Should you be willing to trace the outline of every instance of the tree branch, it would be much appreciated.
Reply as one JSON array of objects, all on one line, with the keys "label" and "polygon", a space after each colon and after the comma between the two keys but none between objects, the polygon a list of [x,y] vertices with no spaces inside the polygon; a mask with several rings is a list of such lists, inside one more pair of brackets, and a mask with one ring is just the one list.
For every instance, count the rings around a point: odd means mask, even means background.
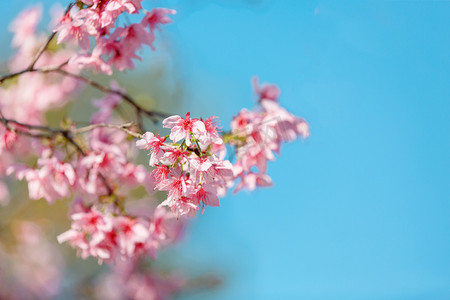
[{"label": "tree branch", "polygon": [[125,101],[129,103],[135,109],[137,113],[141,114],[141,113],[146,115],[151,118],[153,122],[157,123],[157,118],[165,118],[169,116],[164,113],[152,110],[148,110],[139,105],[132,97],[125,93],[121,91],[113,89],[103,85],[100,83],[91,79],[78,74],[72,73],[67,71],[60,68],[52,69],[43,69],[42,72],[45,73],[52,72],[56,72],[62,75],[70,77],[75,78],[82,81],[103,92],[108,93],[115,94],[119,96]]},{"label": "tree branch", "polygon": [[[6,128],[20,134],[36,138],[56,139],[59,135],[65,138],[67,142],[71,144],[82,156],[86,156],[88,154],[79,143],[76,142],[73,135],[82,134],[93,130],[97,128],[112,128],[121,130],[134,137],[141,138],[141,134],[129,130],[128,128],[133,126],[133,123],[119,124],[121,125],[100,123],[79,128],[71,129],[53,128],[45,126],[28,124],[14,120],[5,118],[0,114],[0,122],[3,123]],[[113,195],[114,191],[107,181],[106,177],[102,173],[98,173],[107,190],[107,196]],[[120,207],[116,198],[115,202],[119,208]],[[38,131],[37,133],[29,132],[31,131]],[[14,129],[10,126],[14,124]]]},{"label": "tree branch", "polygon": [[82,81],[91,86],[105,93],[115,94],[122,98],[126,102],[130,104],[135,110],[136,114],[136,121],[141,130],[142,128],[142,120],[140,115],[143,114],[147,116],[155,123],[158,121],[158,118],[164,118],[168,117],[168,114],[152,110],[148,110],[139,105],[131,96],[121,91],[110,88],[96,81],[82,75],[73,73],[67,71],[62,69],[68,62],[67,61],[57,66],[51,66],[38,69],[27,69],[17,72],[5,75],[0,78],[0,84],[7,80],[21,75],[27,73],[37,72],[43,74],[56,72],[64,76],[73,78]]},{"label": "tree branch", "polygon": [[77,129],[73,130],[72,132],[76,134],[79,134],[87,132],[97,128],[113,128],[121,130],[134,137],[138,138],[142,138],[142,134],[137,133],[130,130],[127,128],[134,126],[134,123],[129,123],[117,125],[113,124],[109,124],[102,123],[98,124],[94,124]]},{"label": "tree branch", "polygon": [[[52,138],[58,134],[62,135],[67,138],[67,135],[74,134],[74,135],[81,134],[91,131],[97,128],[112,128],[117,129],[123,131],[132,136],[136,138],[142,138],[142,134],[127,129],[135,125],[133,123],[117,124],[109,124],[105,123],[93,124],[86,126],[78,128],[72,129],[52,128],[47,126],[35,125],[23,123],[15,120],[6,118],[2,116],[0,111],[0,122],[12,130],[19,131],[19,133],[32,134],[31,132],[22,130],[20,127],[22,127],[32,131],[39,131],[38,135],[45,133],[48,135],[43,135],[42,137]],[[8,124],[14,124],[18,127],[12,129]],[[41,136],[31,135],[34,137],[41,137]]]},{"label": "tree branch", "polygon": [[[39,59],[48,47],[56,35],[56,32],[53,32],[48,38],[46,42],[39,50],[34,57],[29,67],[28,66],[28,70],[33,70],[35,65]],[[70,10],[73,7],[74,3],[70,3],[66,9],[64,13],[65,16]]]}]

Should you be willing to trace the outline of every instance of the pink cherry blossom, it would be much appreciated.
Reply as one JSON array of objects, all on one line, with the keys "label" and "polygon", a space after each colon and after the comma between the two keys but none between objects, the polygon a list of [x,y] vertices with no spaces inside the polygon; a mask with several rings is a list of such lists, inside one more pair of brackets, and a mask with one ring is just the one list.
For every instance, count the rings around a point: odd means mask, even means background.
[{"label": "pink cherry blossom", "polygon": [[123,166],[123,170],[120,174],[120,182],[124,184],[121,187],[122,190],[128,190],[142,184],[148,184],[152,183],[148,180],[149,174],[143,165],[137,165],[130,163],[128,163]]},{"label": "pink cherry blossom", "polygon": [[19,14],[11,24],[9,28],[14,34],[13,41],[12,39],[12,44],[15,48],[23,45],[29,40],[29,36],[33,36],[36,32],[36,28],[41,18],[42,12],[41,7],[37,6],[25,10]]},{"label": "pink cherry blossom", "polygon": [[135,259],[140,256],[147,255],[156,256],[156,251],[165,245],[174,241],[178,238],[184,222],[175,220],[175,215],[162,208],[157,208],[150,220],[142,218],[135,218],[125,215],[120,215],[116,216],[107,211],[99,211],[95,206],[82,208],[79,212],[74,211],[71,215],[72,224],[70,229],[58,236],[59,243],[69,242],[70,245],[78,250],[78,254],[83,258],[91,256],[98,258],[100,262],[115,262],[119,260],[130,259]]},{"label": "pink cherry blossom", "polygon": [[172,15],[176,14],[176,11],[171,9],[161,8],[155,8],[151,11],[146,13],[145,17],[142,20],[142,24],[145,26],[149,26],[151,31],[153,31],[158,28],[159,23],[160,24],[167,24],[172,22],[172,20],[166,15],[172,14]]},{"label": "pink cherry blossom", "polygon": [[131,14],[135,13],[137,14],[142,7],[142,3],[141,5],[142,0],[110,0],[104,9],[113,11],[124,10],[128,11]]},{"label": "pink cherry blossom", "polygon": [[99,72],[103,73],[107,75],[112,75],[112,69],[110,65],[106,63],[104,59],[100,55],[102,54],[101,51],[94,49],[92,54],[78,54],[72,57],[69,61],[69,66],[80,70],[87,67],[93,68],[94,72]]},{"label": "pink cherry blossom", "polygon": [[150,166],[154,166],[157,165],[164,154],[164,149],[168,148],[164,143],[166,139],[166,138],[159,135],[157,137],[151,132],[147,132],[142,136],[144,137],[136,142],[136,147],[140,149],[150,150],[151,151],[151,155],[149,163]]},{"label": "pink cherry blossom", "polygon": [[116,161],[114,155],[103,152],[97,153],[93,152],[80,159],[79,160],[76,168],[77,172],[77,184],[81,190],[88,194],[95,195],[104,195],[108,193],[107,188],[106,188],[102,177],[110,171],[113,172],[115,169],[115,172],[110,174],[116,174],[121,169],[122,165],[121,163]]},{"label": "pink cherry blossom", "polygon": [[261,101],[261,105],[265,111],[267,115],[265,118],[266,122],[265,123],[272,125],[275,129],[280,138],[284,141],[292,141],[299,136],[305,138],[309,136],[309,126],[303,119],[296,117],[290,113],[276,102],[270,101],[264,99]]},{"label": "pink cherry blossom", "polygon": [[168,198],[164,201],[162,205],[166,205],[170,206],[180,198],[181,196],[190,194],[191,190],[192,190],[191,181],[189,177],[181,173],[179,169],[175,169],[171,175],[166,179],[158,183],[155,188],[164,191],[168,191]]},{"label": "pink cherry blossom", "polygon": [[100,261],[112,259],[113,251],[111,247],[114,244],[108,241],[111,237],[110,233],[112,229],[112,217],[109,215],[101,213],[94,207],[85,212],[76,213],[71,216],[72,222],[71,229],[59,235],[58,238],[58,243],[69,242],[73,247],[77,248],[80,256],[85,259],[89,256],[93,256],[99,259]]},{"label": "pink cherry blossom", "polygon": [[176,11],[174,10],[163,8],[155,8],[151,11],[146,13],[144,17],[141,22],[143,26],[147,27],[148,26],[150,30],[151,47],[154,51],[153,41],[155,40],[155,35],[154,31],[159,28],[160,23],[161,24],[167,24],[172,22],[172,20],[166,15],[173,14],[171,15],[176,14]]},{"label": "pink cherry blossom", "polygon": [[152,235],[153,239],[159,240],[160,243],[165,243],[172,242],[179,238],[182,230],[183,224],[183,220],[175,220],[177,216],[162,207],[157,207],[154,212],[152,220],[150,226],[150,231]]},{"label": "pink cherry blossom", "polygon": [[182,150],[181,148],[177,147],[167,147],[163,156],[163,157],[160,158],[160,162],[167,165],[172,166],[177,165],[175,164],[180,163],[182,165],[186,163],[187,162],[187,158],[190,154],[190,152]]},{"label": "pink cherry blossom", "polygon": [[283,142],[292,141],[299,137],[305,138],[309,136],[309,126],[304,120],[295,116],[289,112],[279,104],[278,99],[280,95],[280,91],[277,86],[270,84],[266,84],[259,86],[257,77],[253,79],[254,87],[259,99],[258,101],[260,105],[256,111],[241,110],[231,123],[232,131],[240,139],[236,146],[237,161],[234,168],[234,177],[241,180],[235,188],[235,192],[245,188],[252,190],[259,186],[269,186],[273,183],[267,174],[268,162],[276,159],[274,153],[279,154]]},{"label": "pink cherry blossom", "polygon": [[0,125],[0,154],[5,150],[10,150],[18,139],[18,137],[17,133],[11,130],[4,128],[4,126]]},{"label": "pink cherry blossom", "polygon": [[267,84],[259,85],[259,79],[255,76],[252,81],[253,81],[253,84],[255,92],[257,93],[259,97],[259,101],[263,100],[264,99],[274,101],[278,101],[278,99],[281,93],[280,89],[276,85],[272,84]]},{"label": "pink cherry blossom", "polygon": [[85,25],[85,21],[81,17],[80,13],[70,13],[70,12],[63,16],[56,27],[55,26],[54,32],[58,32],[58,37],[57,42],[60,43],[70,40],[68,41],[74,40],[78,42],[81,47],[85,50],[89,50],[90,46],[88,33]]},{"label": "pink cherry blossom", "polygon": [[202,149],[206,149],[208,145],[215,144],[222,144],[223,142],[222,138],[220,137],[216,120],[217,117],[213,116],[212,116],[203,121],[204,120],[200,120],[204,123],[205,127],[205,133],[201,136],[199,138]]},{"label": "pink cherry blossom", "polygon": [[[113,112],[118,106],[122,101],[121,97],[115,94],[107,94],[104,98],[100,99],[93,99],[93,105],[99,109],[97,112],[92,115],[91,122],[94,123],[105,123],[110,121],[112,116]],[[112,83],[111,87],[118,91],[117,84]]]},{"label": "pink cherry blossom", "polygon": [[[98,6],[96,3],[94,6],[80,10],[78,13],[80,18],[84,18],[87,32],[92,36],[102,36],[106,34],[109,34],[109,30],[114,27],[114,23],[116,19],[119,15],[121,11],[115,11],[105,10],[103,6]],[[97,3],[107,3],[103,1]]]},{"label": "pink cherry blossom", "polygon": [[93,54],[97,52],[96,56],[104,55],[108,64],[114,66],[117,70],[122,71],[126,69],[134,69],[135,65],[132,59],[140,59],[131,49],[126,46],[126,44],[118,40],[101,38],[97,41],[97,45],[93,51]]},{"label": "pink cherry blossom", "polygon": [[257,187],[265,187],[270,186],[272,185],[272,181],[270,177],[266,174],[259,174],[250,172],[250,173],[243,175],[242,174],[241,180],[236,187],[234,191],[235,193],[245,188],[249,190],[253,190]]},{"label": "pink cherry blossom", "polygon": [[171,128],[170,139],[176,142],[180,141],[180,140],[184,139],[187,146],[189,146],[193,143],[191,142],[192,134],[196,139],[203,135],[206,131],[205,126],[203,122],[197,119],[190,119],[190,113],[188,112],[184,119],[177,115],[169,117],[163,120],[163,127],[167,128]]},{"label": "pink cherry blossom", "polygon": [[126,45],[130,52],[134,52],[140,48],[144,44],[151,46],[153,41],[150,35],[143,25],[139,23],[135,23],[125,27],[120,27],[116,28],[114,32],[111,35],[110,40],[119,40]]},{"label": "pink cherry blossom", "polygon": [[216,207],[220,206],[219,197],[218,199],[217,193],[218,193],[216,189],[213,185],[209,184],[203,184],[197,191],[193,196],[194,202],[198,203],[202,203],[202,208],[201,213],[203,213],[205,208],[205,206],[216,206]]},{"label": "pink cherry blossom", "polygon": [[156,168],[152,171],[151,175],[155,182],[160,182],[164,180],[168,179],[168,175],[170,172],[170,170],[168,166],[164,165],[158,165],[160,166],[156,166]]},{"label": "pink cherry blossom", "polygon": [[133,257],[137,244],[142,244],[146,242],[150,235],[149,229],[149,225],[145,224],[143,220],[136,219],[132,219],[123,216],[119,216],[113,219],[114,228],[117,233],[116,237],[121,254],[126,257]]},{"label": "pink cherry blossom", "polygon": [[[31,199],[36,199],[45,198],[50,203],[51,203],[58,199],[61,199],[70,195],[72,186],[75,184],[76,177],[74,169],[70,164],[59,161],[54,155],[50,158],[44,156],[38,160],[39,169],[29,169],[25,168],[17,172],[17,177],[20,179],[26,179],[28,183],[29,195]],[[46,151],[44,155],[48,155],[48,151]]]}]

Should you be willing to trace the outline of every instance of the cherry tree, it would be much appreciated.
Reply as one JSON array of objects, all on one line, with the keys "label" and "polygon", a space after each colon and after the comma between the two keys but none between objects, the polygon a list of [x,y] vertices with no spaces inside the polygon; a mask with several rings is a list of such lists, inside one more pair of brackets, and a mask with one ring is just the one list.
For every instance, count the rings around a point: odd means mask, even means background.
[{"label": "cherry tree", "polygon": [[[48,35],[37,30],[42,11],[36,7],[28,8],[18,15],[11,25],[14,54],[8,62],[8,73],[0,77],[0,185],[0,203],[5,207],[12,201],[6,180],[16,179],[27,183],[29,199],[49,202],[66,201],[70,206],[70,228],[61,231],[57,238],[58,242],[72,246],[83,260],[92,256],[98,263],[112,265],[113,271],[98,280],[95,295],[101,299],[166,299],[186,286],[186,280],[179,277],[164,278],[156,273],[145,273],[138,265],[145,256],[155,260],[160,249],[176,242],[190,218],[199,217],[207,207],[219,207],[221,199],[231,190],[236,193],[244,189],[250,190],[273,185],[268,170],[268,161],[274,161],[284,143],[309,136],[309,127],[304,119],[294,116],[280,104],[280,89],[275,85],[266,83],[260,84],[257,78],[252,79],[257,101],[252,109],[242,108],[231,121],[229,131],[222,131],[216,116],[191,116],[190,111],[181,116],[146,108],[112,78],[113,74],[132,69],[141,58],[138,53],[144,46],[154,50],[158,31],[175,19],[176,12],[172,9],[143,7],[143,0],[78,0],[71,3],[51,21],[53,31]],[[64,263],[54,246],[47,245],[36,225],[24,222],[15,230],[19,240],[17,254],[19,258],[22,277],[27,279],[31,256],[24,244],[48,253],[33,262],[36,274],[44,274],[41,280],[26,291],[13,297],[24,299],[38,295],[44,300],[57,296],[56,282]],[[103,93],[102,99],[91,99],[95,110],[88,125],[71,118],[65,116],[58,127],[50,127],[46,115],[49,110],[61,110],[87,87],[91,87]],[[128,204],[136,199],[135,189],[145,189],[146,207],[135,210]],[[127,15],[137,15],[140,21],[119,26],[118,19]],[[95,78],[101,75],[110,77],[110,84],[103,84]],[[125,105],[133,115],[121,114],[118,108]],[[158,129],[150,131],[145,127],[149,119]],[[145,163],[138,159],[139,151],[148,154]],[[161,128],[166,128],[170,134],[161,135]],[[2,287],[0,279],[0,290],[8,291],[8,287]],[[165,197],[159,201],[156,193]]]}]

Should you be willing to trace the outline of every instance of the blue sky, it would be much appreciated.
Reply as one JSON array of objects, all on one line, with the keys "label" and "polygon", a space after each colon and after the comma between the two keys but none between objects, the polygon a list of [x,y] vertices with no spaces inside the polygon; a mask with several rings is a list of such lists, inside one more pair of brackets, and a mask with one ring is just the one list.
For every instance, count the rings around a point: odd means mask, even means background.
[{"label": "blue sky", "polygon": [[[219,115],[224,126],[241,107],[253,107],[254,101],[250,85],[250,77],[257,74],[262,80],[277,83],[282,91],[281,103],[295,114],[305,117],[311,126],[311,138],[285,145],[279,159],[268,167],[275,187],[226,197],[219,208],[207,209],[204,215],[194,221],[183,244],[169,251],[173,265],[197,272],[217,272],[225,276],[225,285],[218,290],[193,295],[187,299],[450,299],[450,133],[450,2],[424,1],[258,1],[144,1],[147,8],[156,5],[176,8],[178,13],[163,35],[173,45],[180,76],[187,88],[186,100],[176,113],[191,111],[198,116]],[[2,26],[24,5],[33,1],[13,1],[5,10]]]}]

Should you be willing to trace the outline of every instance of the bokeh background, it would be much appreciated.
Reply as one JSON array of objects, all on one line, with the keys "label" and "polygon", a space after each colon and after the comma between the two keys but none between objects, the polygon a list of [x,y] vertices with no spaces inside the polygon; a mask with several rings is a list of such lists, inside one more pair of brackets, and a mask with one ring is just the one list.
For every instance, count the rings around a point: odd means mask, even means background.
[{"label": "bokeh background", "polygon": [[[188,109],[195,116],[218,115],[225,130],[231,118],[243,107],[251,108],[256,100],[250,85],[250,78],[257,74],[261,80],[278,84],[282,91],[281,103],[296,115],[305,117],[311,126],[311,138],[285,145],[279,159],[268,167],[275,187],[227,197],[221,201],[221,207],[207,209],[205,214],[193,221],[183,242],[162,254],[168,265],[194,274],[215,273],[225,280],[220,287],[181,297],[188,299],[450,299],[450,1],[376,1],[190,0],[154,1],[146,0],[143,5],[175,8],[178,12],[172,24],[164,28],[154,53],[148,49],[142,53],[144,59],[138,70],[121,76],[121,81],[138,78],[129,94],[150,95],[157,106],[174,113],[184,114]],[[10,35],[6,31],[8,24],[18,12],[35,1],[19,0],[3,3],[0,21],[2,32],[0,53],[5,61],[9,53]],[[62,1],[41,0],[45,12],[54,2],[67,3]]]}]

